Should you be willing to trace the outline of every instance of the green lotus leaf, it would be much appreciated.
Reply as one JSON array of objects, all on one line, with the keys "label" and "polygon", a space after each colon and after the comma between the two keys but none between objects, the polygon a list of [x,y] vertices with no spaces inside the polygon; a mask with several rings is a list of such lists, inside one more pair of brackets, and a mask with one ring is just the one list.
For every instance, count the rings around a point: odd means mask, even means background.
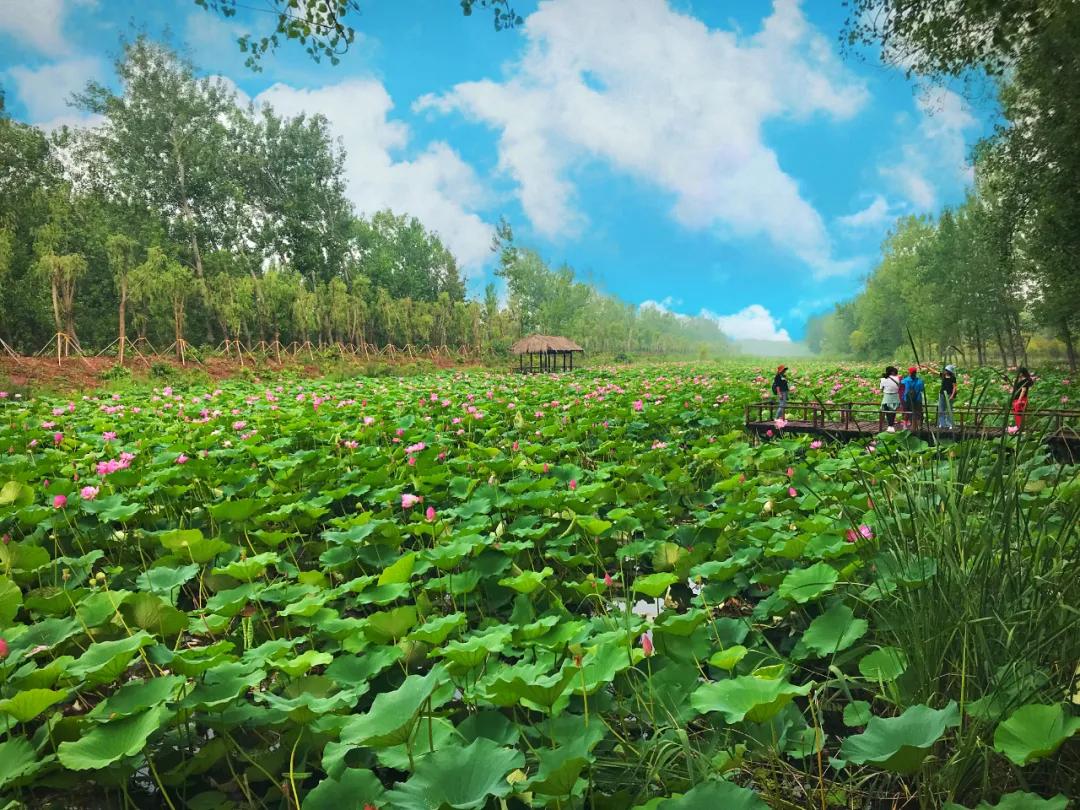
[{"label": "green lotus leaf", "polygon": [[505,627],[495,627],[485,632],[476,634],[460,641],[452,641],[445,644],[441,648],[432,651],[431,655],[440,655],[460,667],[468,669],[478,666],[485,661],[489,654],[500,652],[511,639],[511,631]]},{"label": "green lotus leaf", "polygon": [[198,564],[205,564],[215,557],[231,548],[229,544],[219,539],[206,539],[200,529],[173,529],[156,534],[157,538],[165,548],[171,551],[180,559]]},{"label": "green lotus leaf", "polygon": [[423,717],[414,725],[409,743],[381,748],[376,751],[376,758],[382,767],[408,772],[412,769],[409,758],[410,747],[414,758],[427,755],[437,750],[454,745],[461,745],[464,741],[450,721],[440,717]]},{"label": "green lotus leaf", "polygon": [[407,605],[393,609],[374,613],[365,618],[364,633],[369,639],[378,643],[384,643],[395,642],[403,637],[417,624],[417,611],[415,605]]},{"label": "green lotus leaf", "polygon": [[15,508],[19,508],[28,506],[34,502],[34,492],[33,488],[26,484],[12,480],[6,482],[0,490],[0,506],[9,506]]},{"label": "green lotus leaf", "polygon": [[802,604],[817,599],[834,588],[839,578],[839,572],[830,565],[823,563],[817,563],[806,568],[793,570],[785,576],[778,589],[778,595],[782,598]]},{"label": "green lotus leaf", "polygon": [[544,795],[559,797],[568,797],[574,793],[574,789],[582,772],[594,759],[588,748],[587,740],[579,736],[568,744],[554,749],[541,748],[534,750],[538,760],[538,771],[528,784],[528,789],[532,792]]},{"label": "green lotus leaf", "polygon": [[540,571],[525,571],[516,576],[503,578],[499,580],[498,584],[505,587],[508,587],[520,593],[529,594],[538,589],[542,584],[543,580],[550,576],[553,572],[552,568],[546,566]]},{"label": "green lotus leaf", "polygon": [[113,641],[96,642],[90,645],[86,652],[67,667],[63,677],[65,681],[76,684],[81,681],[86,686],[99,685],[113,680],[126,670],[133,658],[140,649],[154,643],[154,639],[146,632],[141,630],[130,637]]},{"label": "green lotus leaf", "polygon": [[464,613],[453,613],[448,615],[437,617],[429,620],[420,626],[415,628],[409,632],[406,639],[419,641],[433,645],[441,644],[451,633],[466,624],[467,618]]},{"label": "green lotus leaf", "polygon": [[747,647],[740,645],[733,645],[713,654],[709,659],[709,665],[727,671],[731,671],[748,652]]},{"label": "green lotus leaf", "polygon": [[613,524],[611,522],[591,516],[583,517],[579,516],[576,520],[576,524],[588,534],[594,537],[598,536],[610,529]]},{"label": "green lotus leaf", "polygon": [[330,653],[308,650],[298,656],[276,661],[272,664],[273,668],[280,670],[292,677],[299,677],[315,667],[326,666],[333,662],[334,656]]},{"label": "green lotus leaf", "polygon": [[636,578],[633,584],[633,590],[637,592],[653,598],[657,598],[662,594],[672,585],[680,580],[675,574],[662,572]]},{"label": "green lotus leaf", "polygon": [[1029,704],[1018,708],[996,727],[993,743],[995,750],[1005,755],[1016,765],[1022,766],[1051,755],[1061,746],[1064,741],[1080,731],[1080,717],[1068,716],[1062,704],[1047,705]]},{"label": "green lotus leaf", "polygon": [[20,737],[14,737],[0,743],[0,790],[22,778],[30,775],[47,763],[43,760],[38,760],[33,747],[28,740]]},{"label": "green lotus leaf", "polygon": [[5,576],[0,576],[0,629],[9,625],[14,619],[23,603],[22,591],[17,585]]},{"label": "green lotus leaf", "polygon": [[[1015,792],[1002,796],[998,803],[992,804],[986,801],[982,801],[972,810],[1067,810],[1069,803],[1068,798],[1060,794],[1054,797],[1046,799],[1030,792]],[[967,808],[954,803],[945,803],[942,810],[967,810]]]},{"label": "green lotus leaf", "polygon": [[136,578],[136,584],[140,589],[164,598],[174,605],[181,587],[197,575],[200,569],[200,565],[190,564],[176,568],[161,566],[151,568],[139,574]]},{"label": "green lotus leaf", "polygon": [[264,575],[269,566],[279,564],[281,557],[275,552],[264,552],[253,556],[233,562],[225,566],[213,569],[213,574],[221,574],[245,582],[250,582]]},{"label": "green lotus leaf", "polygon": [[349,710],[355,705],[361,695],[368,690],[365,684],[358,689],[342,691],[332,695],[325,695],[302,691],[294,695],[279,695],[269,692],[261,692],[257,699],[284,713],[295,723],[308,724],[325,715]]},{"label": "green lotus leaf", "polygon": [[400,646],[380,646],[364,651],[362,656],[338,655],[325,671],[326,676],[342,687],[348,687],[364,683],[378,674],[402,658],[404,653]]},{"label": "green lotus leaf", "polygon": [[815,618],[804,632],[799,645],[807,656],[812,655],[827,657],[850,647],[867,632],[868,624],[866,620],[855,619],[853,611],[842,602],[838,602],[825,612]]},{"label": "green lotus leaf", "polygon": [[266,677],[265,671],[240,662],[228,662],[207,671],[202,682],[198,683],[185,697],[181,703],[182,708],[209,710],[218,709],[232,702],[243,693],[261,683]]},{"label": "green lotus leaf", "polygon": [[183,676],[168,675],[127,683],[87,713],[87,717],[103,720],[109,720],[130,716],[174,699],[186,680]]},{"label": "green lotus leaf", "polygon": [[446,680],[446,674],[442,668],[436,666],[425,676],[409,675],[396,690],[378,693],[366,714],[352,717],[342,730],[340,737],[342,743],[372,747],[381,747],[400,744],[409,739],[409,735],[417,714],[439,686]]},{"label": "green lotus leaf", "polygon": [[237,522],[244,521],[256,513],[264,503],[255,499],[237,499],[223,502],[209,506],[208,510],[213,518],[218,521]]},{"label": "green lotus leaf", "polygon": [[137,503],[125,503],[123,496],[119,493],[91,500],[84,500],[80,502],[83,510],[92,514],[96,514],[99,520],[105,522],[122,522],[127,521],[142,510],[142,505]]},{"label": "green lotus leaf", "polygon": [[883,647],[861,658],[857,667],[864,678],[876,682],[882,681],[889,682],[897,679],[907,669],[907,658],[903,650],[893,647]]},{"label": "green lotus leaf", "polygon": [[377,582],[377,585],[398,584],[407,582],[411,576],[415,567],[416,557],[416,553],[408,553],[403,555],[396,561],[392,564],[384,569]]},{"label": "green lotus leaf", "polygon": [[0,701],[0,712],[5,713],[21,723],[29,722],[50,707],[66,699],[69,693],[67,690],[33,689],[26,689],[18,692],[12,697]]},{"label": "green lotus leaf", "polygon": [[134,594],[129,591],[98,590],[89,594],[78,603],[75,613],[80,622],[89,627],[96,627],[106,622],[114,619],[120,606]]},{"label": "green lotus leaf", "polygon": [[700,783],[683,796],[660,801],[656,806],[658,810],[721,810],[768,810],[768,805],[752,790],[738,786],[731,782],[718,780]]},{"label": "green lotus leaf", "polygon": [[458,725],[457,731],[467,744],[482,737],[493,741],[503,746],[515,746],[522,735],[519,729],[512,721],[499,711],[489,710],[482,710],[470,715]]},{"label": "green lotus leaf", "polygon": [[941,739],[947,729],[959,725],[959,711],[955,702],[950,702],[943,710],[934,710],[924,705],[918,705],[907,708],[900,716],[890,718],[870,717],[865,732],[845,738],[838,753],[840,758],[855,764],[873,764],[886,770],[905,775],[913,774],[918,771],[934,743]]},{"label": "green lotus leaf", "polygon": [[567,664],[558,672],[548,674],[548,666],[542,663],[523,663],[512,666],[501,667],[483,681],[484,698],[495,705],[508,707],[520,703],[527,707],[539,707],[543,709],[550,709],[578,674],[577,667]]},{"label": "green lotus leaf", "polygon": [[172,713],[162,706],[157,706],[142,713],[97,726],[75,741],[62,742],[58,748],[58,759],[68,770],[94,770],[104,768],[123,758],[134,756],[144,749],[150,736],[168,722]]},{"label": "green lotus leaf", "polygon": [[855,701],[845,706],[842,715],[844,724],[849,727],[859,727],[866,726],[872,716],[871,708],[869,703],[865,701]]},{"label": "green lotus leaf", "polygon": [[471,810],[484,807],[490,798],[507,796],[512,787],[505,777],[513,770],[521,768],[525,763],[523,754],[515,749],[504,748],[486,738],[478,738],[469,745],[444,748],[418,760],[413,773],[407,782],[386,793],[384,798],[400,810],[439,810],[447,806],[456,810]]},{"label": "green lotus leaf", "polygon": [[122,607],[122,612],[129,626],[138,627],[164,638],[175,637],[188,627],[188,617],[160,597],[150,593],[140,592],[131,596]]},{"label": "green lotus leaf", "polygon": [[704,684],[697,688],[691,696],[691,704],[698,712],[721,712],[728,723],[736,723],[746,719],[758,723],[766,722],[773,717],[796,696],[806,696],[813,685],[808,683],[798,687],[780,677],[761,677],[758,673],[721,681]]},{"label": "green lotus leaf", "polygon": [[304,799],[302,805],[303,810],[343,810],[343,808],[360,807],[367,805],[378,806],[385,790],[378,778],[372,771],[364,769],[347,769],[336,779],[328,777],[318,784]]}]

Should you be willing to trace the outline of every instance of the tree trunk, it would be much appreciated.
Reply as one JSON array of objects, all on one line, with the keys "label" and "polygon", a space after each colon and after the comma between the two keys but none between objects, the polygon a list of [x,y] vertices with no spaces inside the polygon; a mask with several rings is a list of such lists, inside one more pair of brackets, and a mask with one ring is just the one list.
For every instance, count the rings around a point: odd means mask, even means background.
[{"label": "tree trunk", "polygon": [[1009,367],[1008,358],[1005,345],[1001,331],[1000,325],[995,327],[996,337],[1003,366],[1007,370]]},{"label": "tree trunk", "polygon": [[60,339],[59,334],[63,331],[63,321],[61,317],[59,302],[59,293],[57,283],[54,279],[51,284],[51,291],[55,328],[57,335],[56,337],[59,342]]},{"label": "tree trunk", "polygon": [[[180,204],[184,217],[190,228],[190,242],[193,253],[194,268],[200,291],[205,305],[209,308],[209,296],[204,274],[203,262],[196,232],[196,227],[194,212],[189,202],[186,186],[186,171],[184,162],[180,152],[179,145],[174,134],[172,138],[174,157],[177,167],[177,177],[180,194]],[[208,317],[206,321],[206,337],[208,345],[213,345],[214,339],[212,328],[212,320]]]},{"label": "tree trunk", "polygon": [[1061,328],[1062,337],[1065,343],[1070,370],[1075,373],[1077,370],[1077,355],[1070,328],[1067,321],[1063,321]]},{"label": "tree trunk", "polygon": [[119,362],[121,366],[124,364],[125,354],[126,332],[126,309],[127,283],[126,279],[122,279],[120,283],[120,295],[118,321],[119,339]]}]

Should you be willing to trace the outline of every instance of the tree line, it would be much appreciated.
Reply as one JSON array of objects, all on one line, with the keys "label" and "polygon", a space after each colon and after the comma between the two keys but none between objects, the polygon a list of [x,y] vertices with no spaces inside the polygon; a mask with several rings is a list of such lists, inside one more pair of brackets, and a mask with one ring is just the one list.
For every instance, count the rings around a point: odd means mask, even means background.
[{"label": "tree line", "polygon": [[958,355],[973,363],[1025,364],[1029,353],[1062,357],[1076,371],[1080,333],[1080,123],[1080,4],[1003,0],[997,3],[936,3],[926,0],[855,0],[848,29],[849,42],[881,44],[884,59],[902,63],[913,73],[936,79],[982,69],[997,80],[1004,124],[974,149],[975,181],[963,203],[934,216],[900,218],[884,242],[882,258],[859,295],[808,323],[807,342],[817,352],[866,358],[888,357],[912,343],[928,357]]},{"label": "tree line", "polygon": [[534,330],[569,334],[591,350],[684,353],[722,349],[727,343],[714,325],[633,307],[576,279],[569,268],[550,269],[534,251],[496,245],[509,300],[490,285],[480,299],[468,299],[462,272],[449,248],[417,219],[387,211],[358,215],[345,195],[344,152],[323,116],[280,116],[269,106],[242,106],[226,82],[200,76],[194,66],[164,45],[142,37],[126,45],[116,66],[119,90],[92,81],[73,101],[101,123],[49,134],[4,115],[0,96],[0,336],[19,351],[30,354],[60,335],[67,346],[99,350],[112,345],[122,348],[144,339],[157,348],[221,344],[225,339],[289,343],[458,346],[491,353],[505,350],[514,339]]}]

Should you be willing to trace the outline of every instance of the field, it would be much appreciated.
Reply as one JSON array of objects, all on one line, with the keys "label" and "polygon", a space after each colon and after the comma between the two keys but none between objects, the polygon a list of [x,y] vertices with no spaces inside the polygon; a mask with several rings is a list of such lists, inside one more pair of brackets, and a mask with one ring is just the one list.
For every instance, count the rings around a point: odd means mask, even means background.
[{"label": "field", "polygon": [[[445,371],[404,378],[304,378],[129,384],[73,396],[0,396],[0,807],[515,808],[1065,808],[1080,792],[1080,633],[1080,469],[1053,463],[1038,438],[1020,435],[933,448],[901,431],[847,446],[783,433],[756,445],[741,430],[743,404],[765,398],[772,371],[754,363],[698,363],[528,376]],[[792,371],[793,399],[873,401],[879,370],[805,363]],[[1006,404],[1009,387],[989,370],[961,377],[961,396]],[[1079,395],[1076,382],[1048,373],[1035,385],[1032,407],[1058,407]]]}]

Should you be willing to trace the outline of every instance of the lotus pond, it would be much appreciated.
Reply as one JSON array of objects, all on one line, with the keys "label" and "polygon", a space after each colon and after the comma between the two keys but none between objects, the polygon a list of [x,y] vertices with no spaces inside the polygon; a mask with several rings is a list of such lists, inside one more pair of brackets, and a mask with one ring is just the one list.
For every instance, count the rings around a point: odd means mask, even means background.
[{"label": "lotus pond", "polygon": [[[742,404],[764,396],[769,374],[749,364],[698,364],[525,377],[476,372],[397,379],[283,379],[104,391],[77,397],[0,398],[0,807],[277,808],[818,808],[939,807],[1066,808],[1080,784],[1079,579],[1080,474],[1022,435],[935,449],[902,432],[847,446],[783,433],[754,445],[741,430]],[[799,380],[821,398],[873,399],[877,374],[808,364]],[[1035,388],[1045,404],[1067,399],[1073,383],[1051,375]],[[1002,397],[1000,380],[978,375],[964,380]]]}]

